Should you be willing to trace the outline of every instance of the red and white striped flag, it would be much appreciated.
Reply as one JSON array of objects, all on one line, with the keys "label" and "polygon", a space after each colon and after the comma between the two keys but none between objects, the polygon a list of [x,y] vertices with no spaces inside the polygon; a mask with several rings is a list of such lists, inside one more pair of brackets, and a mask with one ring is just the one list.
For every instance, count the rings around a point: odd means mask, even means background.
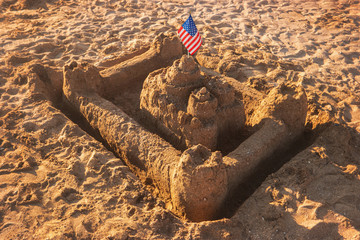
[{"label": "red and white striped flag", "polygon": [[202,43],[202,40],[200,35],[190,14],[189,17],[180,28],[178,31],[178,34],[181,40],[190,54],[193,55],[200,47]]}]

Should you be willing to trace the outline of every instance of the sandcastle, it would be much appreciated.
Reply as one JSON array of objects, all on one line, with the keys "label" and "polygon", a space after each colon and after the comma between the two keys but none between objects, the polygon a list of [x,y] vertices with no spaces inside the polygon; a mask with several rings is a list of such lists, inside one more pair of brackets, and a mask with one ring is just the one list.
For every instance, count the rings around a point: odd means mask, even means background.
[{"label": "sandcastle", "polygon": [[184,56],[180,59],[176,60],[172,66],[149,74],[144,83],[140,98],[140,107],[154,123],[158,125],[160,130],[171,139],[174,144],[182,148],[189,147],[200,144],[212,150],[216,150],[218,135],[223,134],[240,129],[244,125],[245,115],[243,105],[241,101],[235,97],[235,89],[223,79],[218,77],[213,77],[201,75],[199,67],[192,58]]},{"label": "sandcastle", "polygon": [[[219,217],[222,206],[231,193],[276,151],[288,145],[298,137],[304,129],[307,107],[307,98],[303,88],[290,83],[283,83],[273,88],[265,95],[255,89],[249,88],[245,91],[243,85],[235,79],[206,71],[191,58],[183,56],[182,46],[178,38],[172,35],[159,35],[148,51],[131,59],[101,71],[91,65],[72,62],[63,68],[63,93],[68,104],[85,118],[92,128],[96,129],[110,147],[144,183],[150,182],[157,190],[159,197],[166,203],[166,207],[179,216],[194,221],[212,220]],[[123,109],[107,99],[127,91],[127,87],[135,82],[144,84],[139,90],[140,106],[133,106],[143,115],[143,120],[155,127],[151,131],[127,114]],[[231,132],[241,132],[245,124],[254,130],[252,134],[226,155],[217,148],[219,136]],[[249,111],[250,104],[255,98],[259,102]]]}]

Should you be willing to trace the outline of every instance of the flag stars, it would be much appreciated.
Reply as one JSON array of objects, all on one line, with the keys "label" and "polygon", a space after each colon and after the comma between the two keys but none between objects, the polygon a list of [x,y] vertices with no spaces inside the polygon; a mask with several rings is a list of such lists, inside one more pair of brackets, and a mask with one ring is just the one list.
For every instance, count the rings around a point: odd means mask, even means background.
[{"label": "flag stars", "polygon": [[195,24],[191,16],[192,15],[190,15],[186,22],[183,24],[183,28],[192,36],[194,37],[197,32],[197,29]]}]

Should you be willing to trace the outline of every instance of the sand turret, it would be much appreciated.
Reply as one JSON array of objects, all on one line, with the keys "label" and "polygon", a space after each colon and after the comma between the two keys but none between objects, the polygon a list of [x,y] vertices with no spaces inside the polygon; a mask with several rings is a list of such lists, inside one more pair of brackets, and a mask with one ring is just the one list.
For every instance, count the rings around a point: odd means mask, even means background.
[{"label": "sand turret", "polygon": [[200,70],[198,64],[190,57],[183,56],[181,59],[175,61],[172,66],[150,74],[144,83],[140,98],[140,107],[148,118],[153,120],[158,125],[160,130],[176,145],[178,145],[182,148],[202,144],[211,149],[216,149],[218,136],[229,129],[236,130],[240,129],[244,125],[245,117],[242,102],[235,98],[234,89],[222,79],[218,77],[210,77],[200,74]]}]

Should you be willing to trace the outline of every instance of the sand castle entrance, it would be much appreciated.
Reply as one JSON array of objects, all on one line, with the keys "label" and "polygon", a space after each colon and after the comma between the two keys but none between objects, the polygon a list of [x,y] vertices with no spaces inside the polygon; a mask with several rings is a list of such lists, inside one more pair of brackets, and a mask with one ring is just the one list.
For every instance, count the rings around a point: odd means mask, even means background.
[{"label": "sand castle entrance", "polygon": [[272,88],[266,95],[234,78],[216,73],[198,64],[194,59],[183,56],[182,45],[176,36],[159,35],[147,52],[100,71],[94,66],[74,62],[64,67],[62,88],[64,99],[72,109],[83,117],[90,126],[98,132],[105,144],[127,164],[143,183],[152,185],[157,193],[164,201],[168,209],[180,216],[193,221],[213,220],[222,215],[223,206],[245,180],[246,181],[280,149],[284,149],[292,144],[303,132],[307,109],[307,98],[303,88],[290,83],[283,83]]}]

